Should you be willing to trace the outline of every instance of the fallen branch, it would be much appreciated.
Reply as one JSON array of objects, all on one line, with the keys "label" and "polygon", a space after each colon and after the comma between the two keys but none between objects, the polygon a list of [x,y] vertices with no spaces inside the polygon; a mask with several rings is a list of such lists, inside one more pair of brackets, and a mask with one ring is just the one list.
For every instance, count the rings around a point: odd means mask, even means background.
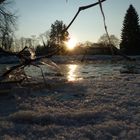
[{"label": "fallen branch", "polygon": [[[58,49],[56,50],[48,54],[48,55],[37,57],[33,59],[30,57],[26,57],[28,56],[24,55],[24,51],[29,48],[27,47],[23,48],[20,52],[9,52],[2,49],[1,48],[1,52],[2,52],[9,55],[17,56],[19,58],[20,62],[20,64],[18,64],[14,66],[13,66],[8,70],[1,75],[0,79],[1,81],[14,71],[19,69],[23,69],[27,66],[28,66],[32,65],[37,67],[40,68],[44,81],[45,85],[46,83],[45,78],[42,70],[39,65],[35,63],[37,62],[40,62],[40,64],[46,64],[51,65],[50,66],[54,67],[54,65],[55,63],[50,60],[49,63],[49,64],[48,63],[48,61],[44,61],[48,58],[49,58],[54,55],[60,50]],[[33,53],[35,52],[31,52],[30,51],[28,52]],[[52,62],[52,66],[51,63],[50,62]],[[15,75],[14,75],[15,77],[17,76]]]}]

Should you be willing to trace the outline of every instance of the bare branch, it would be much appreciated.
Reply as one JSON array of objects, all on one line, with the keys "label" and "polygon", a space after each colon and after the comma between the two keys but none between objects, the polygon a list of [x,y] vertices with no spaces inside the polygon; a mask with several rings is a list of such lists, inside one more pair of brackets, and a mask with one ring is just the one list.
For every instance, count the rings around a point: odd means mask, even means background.
[{"label": "bare branch", "polygon": [[[107,28],[105,15],[102,7],[102,2],[103,1],[99,0],[98,1],[100,8],[103,18],[104,26],[108,39],[110,46],[110,50],[111,48],[112,55],[114,55],[114,52],[111,44],[112,44],[109,34]],[[131,58],[124,54],[120,52],[120,50],[116,47],[114,45],[115,50],[117,50],[118,54],[122,56],[126,59],[129,60],[133,60]]]},{"label": "bare branch", "polygon": [[22,67],[24,65],[20,64],[19,65],[13,66],[8,70],[4,73],[3,73],[1,77],[5,77],[18,68]]},{"label": "bare branch", "polygon": [[[77,12],[72,20],[69,24],[65,29],[64,32],[68,30],[68,29],[72,24],[80,12],[80,11],[90,8],[99,4],[101,2],[98,2],[88,5],[80,7],[79,8]],[[103,2],[107,0],[105,0],[100,1]]]}]

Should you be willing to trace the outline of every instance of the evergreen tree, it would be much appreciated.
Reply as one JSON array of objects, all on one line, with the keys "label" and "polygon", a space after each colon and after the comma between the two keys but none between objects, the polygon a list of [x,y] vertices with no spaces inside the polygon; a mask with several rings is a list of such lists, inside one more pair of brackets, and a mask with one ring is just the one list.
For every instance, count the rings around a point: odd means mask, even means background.
[{"label": "evergreen tree", "polygon": [[123,27],[121,37],[120,49],[123,53],[131,55],[140,54],[140,32],[139,17],[135,9],[131,4],[128,9],[124,18]]}]

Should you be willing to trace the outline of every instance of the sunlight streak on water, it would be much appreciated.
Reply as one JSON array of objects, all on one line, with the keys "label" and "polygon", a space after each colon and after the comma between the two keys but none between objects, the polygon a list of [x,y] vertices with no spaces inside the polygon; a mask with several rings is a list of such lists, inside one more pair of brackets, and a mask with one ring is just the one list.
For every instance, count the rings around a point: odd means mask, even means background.
[{"label": "sunlight streak on water", "polygon": [[70,81],[82,80],[82,78],[78,78],[77,72],[78,70],[78,65],[74,64],[71,64],[66,67],[68,67],[67,80]]},{"label": "sunlight streak on water", "polygon": [[78,66],[75,64],[70,64],[72,65],[68,65],[68,71],[69,69],[67,77],[68,81],[75,81],[76,79],[76,70]]}]

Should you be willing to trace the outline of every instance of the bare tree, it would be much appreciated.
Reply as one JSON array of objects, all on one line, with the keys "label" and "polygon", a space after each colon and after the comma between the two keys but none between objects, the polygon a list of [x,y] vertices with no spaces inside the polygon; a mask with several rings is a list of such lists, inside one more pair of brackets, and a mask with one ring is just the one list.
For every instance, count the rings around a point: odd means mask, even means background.
[{"label": "bare tree", "polygon": [[1,47],[5,49],[10,50],[12,42],[13,42],[13,36],[16,25],[16,18],[17,18],[14,13],[10,12],[7,7],[10,3],[11,5],[11,2],[7,0],[0,0],[0,37]]},{"label": "bare tree", "polygon": [[98,43],[100,43],[106,46],[107,46],[112,44],[114,46],[118,48],[119,46],[119,40],[115,35],[111,35],[109,36],[111,41],[111,44],[110,43],[106,34],[104,34],[99,38]]},{"label": "bare tree", "polygon": [[50,31],[49,30],[39,35],[39,37],[41,44],[43,44],[44,47],[48,45],[48,42],[50,42]]}]

